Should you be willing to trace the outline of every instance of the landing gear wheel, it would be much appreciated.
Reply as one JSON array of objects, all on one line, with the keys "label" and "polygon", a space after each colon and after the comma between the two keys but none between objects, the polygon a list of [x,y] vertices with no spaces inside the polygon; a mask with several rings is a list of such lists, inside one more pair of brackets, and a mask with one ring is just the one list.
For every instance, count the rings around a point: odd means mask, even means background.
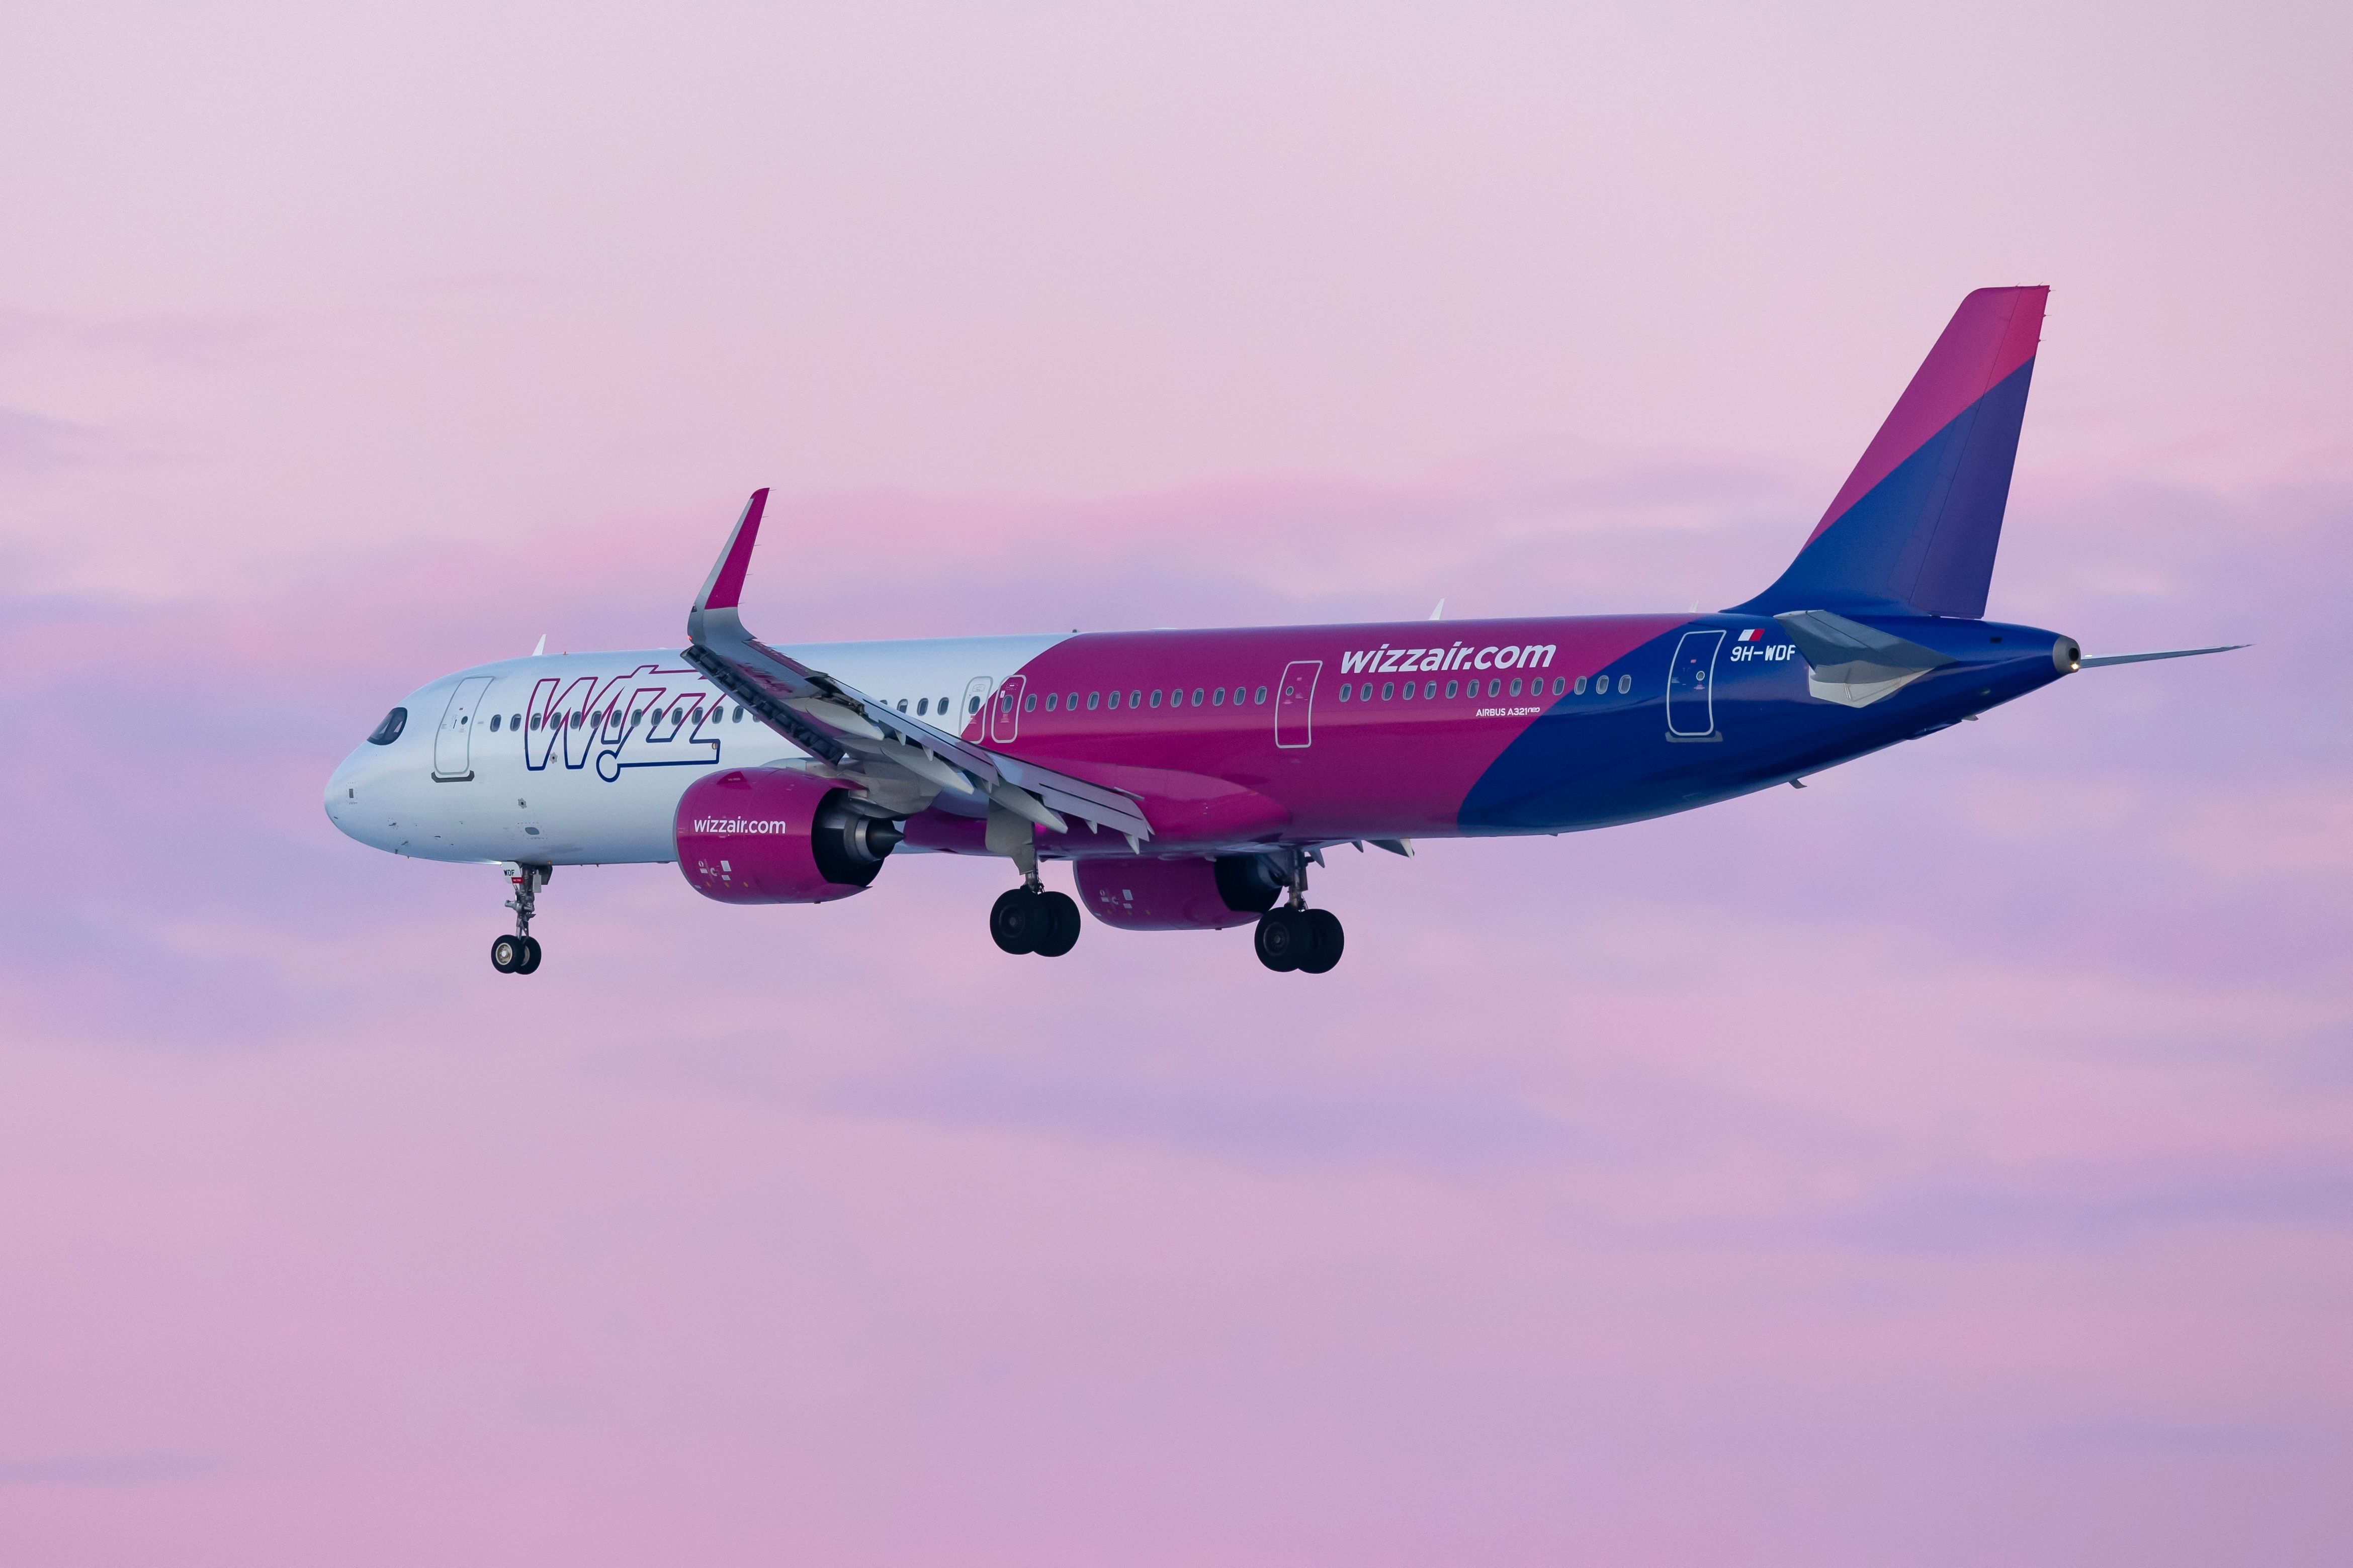
[{"label": "landing gear wheel", "polygon": [[1002,951],[1015,955],[1038,951],[1041,940],[1048,937],[1053,930],[1052,914],[1045,908],[1043,896],[1033,888],[1015,888],[1001,895],[993,907],[989,922],[991,936]]},{"label": "landing gear wheel", "polygon": [[1261,962],[1271,971],[1282,973],[1298,969],[1309,951],[1309,932],[1300,911],[1285,908],[1274,910],[1262,916],[1255,929],[1254,946]]},{"label": "landing gear wheel", "polygon": [[1038,897],[1049,918],[1047,931],[1038,939],[1032,950],[1040,956],[1060,957],[1069,952],[1078,941],[1082,927],[1082,914],[1074,900],[1061,892],[1047,892]]},{"label": "landing gear wheel", "polygon": [[491,953],[491,963],[495,970],[501,973],[515,973],[529,954],[523,939],[512,935],[502,935],[494,940]]},{"label": "landing gear wheel", "polygon": [[522,939],[525,951],[524,956],[512,972],[521,974],[533,973],[540,965],[542,955],[542,947],[537,939],[526,936]]},{"label": "landing gear wheel", "polygon": [[1329,972],[1340,960],[1345,945],[1345,934],[1339,920],[1327,910],[1316,909],[1303,911],[1303,921],[1312,937],[1309,954],[1300,960],[1298,966],[1300,972],[1318,974]]}]

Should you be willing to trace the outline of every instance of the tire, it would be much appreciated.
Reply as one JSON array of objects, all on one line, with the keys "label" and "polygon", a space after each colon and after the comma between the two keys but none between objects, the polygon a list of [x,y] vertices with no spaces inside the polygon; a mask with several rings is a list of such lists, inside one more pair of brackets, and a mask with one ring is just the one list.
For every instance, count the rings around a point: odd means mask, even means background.
[{"label": "tire", "polygon": [[491,956],[494,970],[501,973],[514,973],[526,956],[527,950],[523,947],[522,940],[512,935],[502,935],[493,941]]},{"label": "tire", "polygon": [[522,939],[525,949],[525,956],[513,972],[522,975],[534,973],[539,966],[542,959],[542,947],[537,939],[526,937]]},{"label": "tire", "polygon": [[1307,947],[1307,929],[1292,910],[1274,910],[1261,917],[1255,930],[1254,944],[1259,959],[1265,967],[1276,973],[1287,973],[1297,969]]},{"label": "tire", "polygon": [[1026,888],[1018,888],[1002,894],[992,908],[989,922],[991,936],[1001,950],[1010,954],[1023,954],[1036,951],[1039,939],[1051,931],[1051,917],[1044,908],[1041,896]]},{"label": "tire", "polygon": [[1341,921],[1327,910],[1314,909],[1305,912],[1304,921],[1311,934],[1310,953],[1299,963],[1300,972],[1318,974],[1327,973],[1337,964],[1345,949],[1345,935]]},{"label": "tire", "polygon": [[1047,929],[1032,949],[1039,955],[1051,958],[1065,955],[1075,946],[1081,933],[1082,918],[1077,904],[1068,895],[1055,891],[1044,893],[1038,899],[1048,917]]}]

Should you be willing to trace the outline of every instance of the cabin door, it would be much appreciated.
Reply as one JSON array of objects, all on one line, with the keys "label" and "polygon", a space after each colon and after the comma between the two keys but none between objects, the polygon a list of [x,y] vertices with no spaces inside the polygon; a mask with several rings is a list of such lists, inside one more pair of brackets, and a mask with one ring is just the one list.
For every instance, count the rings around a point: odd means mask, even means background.
[{"label": "cabin door", "polygon": [[471,778],[470,761],[471,728],[483,697],[493,678],[480,677],[461,680],[451,695],[435,738],[434,778],[447,783]]},{"label": "cabin door", "polygon": [[1714,736],[1713,689],[1715,663],[1725,632],[1719,629],[1686,631],[1679,641],[1672,663],[1666,698],[1666,711],[1669,734],[1679,737],[1694,739]]}]

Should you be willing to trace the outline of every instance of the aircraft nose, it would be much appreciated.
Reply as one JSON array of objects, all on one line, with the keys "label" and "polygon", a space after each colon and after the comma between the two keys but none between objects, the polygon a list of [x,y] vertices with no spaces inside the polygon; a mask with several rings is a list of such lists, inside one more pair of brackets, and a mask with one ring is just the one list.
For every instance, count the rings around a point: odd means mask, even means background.
[{"label": "aircraft nose", "polygon": [[322,804],[331,822],[348,836],[358,837],[351,825],[358,799],[371,768],[364,747],[355,750],[340,763],[330,776],[323,793]]}]

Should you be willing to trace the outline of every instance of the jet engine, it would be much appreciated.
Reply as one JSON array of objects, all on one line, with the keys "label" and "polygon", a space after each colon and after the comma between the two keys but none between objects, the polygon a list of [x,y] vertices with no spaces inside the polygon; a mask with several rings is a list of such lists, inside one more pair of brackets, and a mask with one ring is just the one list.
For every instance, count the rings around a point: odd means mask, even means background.
[{"label": "jet engine", "polygon": [[848,897],[869,886],[902,834],[892,821],[858,812],[848,804],[852,793],[839,784],[786,769],[733,770],[698,780],[681,795],[673,823],[678,866],[690,885],[706,897],[731,903],[815,903]]},{"label": "jet engine", "polygon": [[1253,923],[1278,898],[1284,884],[1273,863],[1262,855],[1169,860],[1134,857],[1077,859],[1075,868],[1081,905],[1105,923],[1128,930],[1210,930]]}]

